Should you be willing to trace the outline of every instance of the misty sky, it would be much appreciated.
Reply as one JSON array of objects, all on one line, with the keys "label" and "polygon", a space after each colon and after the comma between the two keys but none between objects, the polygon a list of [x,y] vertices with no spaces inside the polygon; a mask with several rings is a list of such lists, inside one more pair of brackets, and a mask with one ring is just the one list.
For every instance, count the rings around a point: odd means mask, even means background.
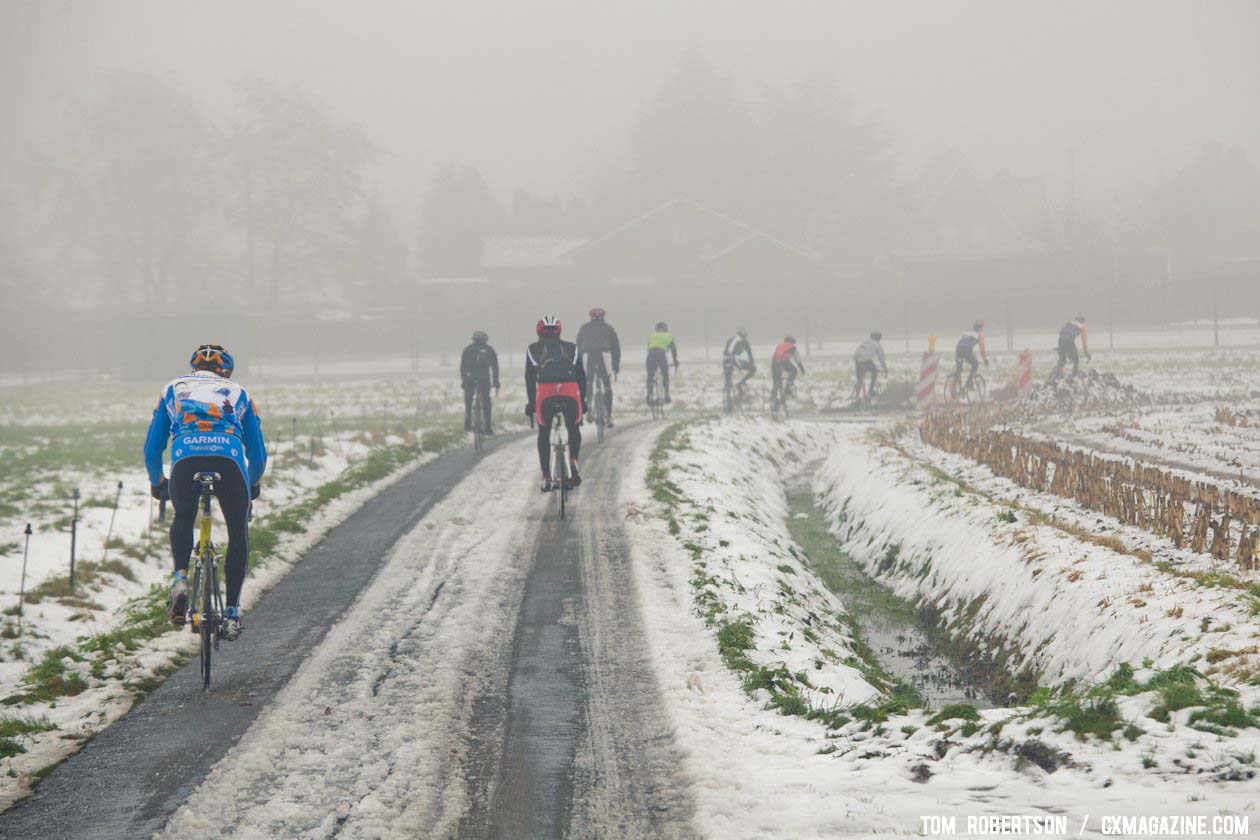
[{"label": "misty sky", "polygon": [[678,55],[693,46],[734,75],[746,93],[820,72],[838,77],[862,113],[874,113],[893,133],[899,155],[910,171],[929,153],[960,148],[982,169],[1045,175],[1056,189],[1064,185],[1073,159],[1081,197],[1105,211],[1174,171],[1211,139],[1242,147],[1260,162],[1260,1],[1015,2],[1011,0],[975,2],[684,2],[669,0],[614,3],[583,0],[423,2],[296,0],[0,0],[0,102],[8,119],[0,145],[0,166],[10,167],[65,126],[59,118],[114,70],[143,70],[166,76],[212,105],[224,100],[231,83],[252,75],[298,84],[365,129],[384,151],[378,180],[411,240],[421,192],[433,165],[450,159],[476,163],[502,196],[518,185],[545,195],[582,193],[626,153],[627,131]]}]

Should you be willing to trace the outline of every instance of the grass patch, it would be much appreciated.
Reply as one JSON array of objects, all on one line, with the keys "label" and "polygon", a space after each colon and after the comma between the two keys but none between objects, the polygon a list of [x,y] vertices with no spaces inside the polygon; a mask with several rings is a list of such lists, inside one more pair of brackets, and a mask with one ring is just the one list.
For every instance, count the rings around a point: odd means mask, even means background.
[{"label": "grass patch", "polygon": [[[157,583],[148,592],[124,606],[114,629],[79,640],[75,645],[52,649],[22,677],[22,689],[0,700],[0,704],[10,706],[52,701],[59,697],[77,695],[90,686],[81,674],[67,670],[66,660],[89,663],[89,675],[96,680],[107,679],[112,668],[122,665],[126,655],[139,649],[144,642],[172,630],[166,612],[166,589]],[[251,566],[275,553],[284,535],[304,532],[315,515],[331,501],[384,478],[426,453],[444,451],[463,442],[462,427],[455,422],[427,431],[421,440],[400,445],[378,447],[335,479],[321,486],[301,501],[251,525]],[[117,558],[101,563],[86,561],[76,571],[76,591],[99,581],[102,575],[114,574],[134,581],[134,574],[125,562]],[[56,598],[65,603],[76,597],[68,591],[68,577],[43,582],[26,597],[33,604],[44,598]],[[141,694],[153,690],[170,671],[163,667],[151,675],[126,684],[128,688]],[[134,461],[134,440],[129,440],[128,457]]]},{"label": "grass patch", "polygon": [[39,718],[8,716],[0,716],[0,758],[11,758],[26,751],[23,741],[24,737],[58,728],[45,718]]},{"label": "grass patch", "polygon": [[63,696],[75,696],[88,688],[87,682],[77,673],[70,673],[65,661],[84,662],[83,656],[73,648],[62,646],[47,651],[40,662],[27,671],[22,680],[23,689],[0,700],[0,704],[9,706],[51,701]]},{"label": "grass patch", "polygon": [[965,704],[951,704],[944,707],[928,720],[928,725],[936,725],[948,720],[961,720],[971,722],[980,720],[980,714],[973,705],[964,703]]},{"label": "grass patch", "polygon": [[1059,732],[1073,732],[1079,740],[1084,740],[1091,734],[1103,740],[1111,740],[1114,732],[1127,724],[1120,715],[1118,705],[1113,697],[1100,697],[1084,699],[1077,697],[1067,697],[1048,710],[1063,721]]},{"label": "grass patch", "polygon": [[1047,691],[1040,691],[1030,699],[1035,711],[1029,717],[1045,715],[1059,717],[1063,723],[1060,732],[1071,731],[1083,738],[1091,734],[1110,741],[1118,729],[1128,741],[1136,741],[1145,731],[1120,716],[1116,698],[1151,692],[1157,692],[1156,702],[1147,715],[1159,723],[1169,723],[1174,712],[1194,708],[1188,722],[1191,727],[1223,736],[1234,736],[1242,728],[1260,728],[1260,708],[1248,711],[1242,707],[1236,691],[1219,685],[1188,665],[1181,665],[1157,671],[1144,681],[1137,680],[1134,667],[1122,663],[1105,682],[1074,692],[1068,692],[1056,698]]},{"label": "grass patch", "polygon": [[114,558],[103,562],[87,561],[76,564],[76,587],[71,591],[68,574],[48,578],[26,593],[24,600],[26,604],[37,604],[45,599],[66,600],[75,602],[66,605],[94,609],[100,608],[82,597],[85,591],[99,589],[105,575],[115,575],[131,582],[136,580],[135,574],[127,562]]}]

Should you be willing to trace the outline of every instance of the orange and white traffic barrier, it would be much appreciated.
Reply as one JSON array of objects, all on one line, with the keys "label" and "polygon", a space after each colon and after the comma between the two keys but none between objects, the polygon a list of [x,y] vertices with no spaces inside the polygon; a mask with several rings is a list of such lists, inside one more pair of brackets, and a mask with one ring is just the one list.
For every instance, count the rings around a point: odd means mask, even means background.
[{"label": "orange and white traffic barrier", "polygon": [[1020,353],[1018,361],[1018,371],[1017,386],[1018,398],[1022,400],[1031,393],[1032,385],[1033,365],[1031,353],[1026,349]]},{"label": "orange and white traffic barrier", "polygon": [[922,356],[920,376],[916,393],[916,408],[923,412],[929,411],[935,403],[936,391],[936,385],[939,369],[939,356],[934,352],[935,340],[935,335],[929,339],[929,348]]}]

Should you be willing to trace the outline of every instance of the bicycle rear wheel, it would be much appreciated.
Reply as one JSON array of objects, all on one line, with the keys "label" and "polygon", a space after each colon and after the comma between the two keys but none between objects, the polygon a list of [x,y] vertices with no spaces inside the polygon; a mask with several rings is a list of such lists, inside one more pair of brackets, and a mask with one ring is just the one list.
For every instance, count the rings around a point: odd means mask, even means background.
[{"label": "bicycle rear wheel", "polygon": [[987,382],[983,375],[977,374],[973,390],[975,401],[980,402],[987,400]]},{"label": "bicycle rear wheel", "polygon": [[483,446],[483,411],[480,392],[475,391],[472,404],[472,420],[474,440],[474,450],[481,453]]},{"label": "bicycle rear wheel", "polygon": [[210,684],[214,635],[214,629],[217,619],[214,614],[214,558],[211,556],[202,560],[201,583],[201,603],[199,625],[201,648],[201,672],[203,683],[203,691],[207,691]]},{"label": "bicycle rear wheel", "polygon": [[567,498],[568,490],[571,480],[569,473],[567,450],[566,446],[559,449],[561,465],[561,474],[563,477],[560,484],[559,513],[560,519],[564,521],[566,514]]},{"label": "bicycle rear wheel", "polygon": [[597,443],[604,443],[606,420],[606,399],[601,382],[597,373],[596,382],[596,386],[593,392],[593,412],[595,416],[595,421],[597,437]]}]

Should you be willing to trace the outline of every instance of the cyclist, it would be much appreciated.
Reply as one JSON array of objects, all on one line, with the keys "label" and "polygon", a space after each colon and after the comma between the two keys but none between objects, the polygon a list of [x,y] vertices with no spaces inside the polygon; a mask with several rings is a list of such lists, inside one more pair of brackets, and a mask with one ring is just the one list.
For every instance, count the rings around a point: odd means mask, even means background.
[{"label": "cyclist", "polygon": [[[184,625],[189,599],[187,572],[193,548],[193,529],[201,490],[193,477],[200,472],[216,472],[222,477],[214,488],[227,527],[225,637],[234,641],[241,631],[240,597],[248,559],[248,516],[252,500],[257,498],[268,459],[256,407],[244,388],[230,379],[234,369],[233,356],[219,344],[202,344],[190,358],[190,374],[174,379],[163,389],[153,413],[143,450],[153,498],[171,500],[175,515],[169,532],[174,568],[169,607],[170,618],[175,627]],[[163,453],[172,438],[170,478],[163,476]]]},{"label": "cyclist", "polygon": [[499,367],[496,351],[488,344],[488,336],[486,332],[477,329],[472,336],[472,342],[462,352],[460,371],[465,401],[465,431],[472,431],[472,407],[474,391],[481,393],[482,429],[485,434],[493,434],[491,427],[492,409],[489,390],[492,384],[497,398],[500,386]]},{"label": "cyclist", "polygon": [[[726,343],[723,353],[723,372],[725,388],[729,391],[737,385],[745,384],[756,372],[756,368],[746,330],[741,326],[732,338]],[[739,383],[733,383],[733,372],[741,366],[741,355],[747,357],[747,364],[744,368],[745,374]]]},{"label": "cyclist", "polygon": [[858,346],[854,356],[857,385],[861,387],[865,376],[869,376],[869,385],[866,392],[868,396],[874,393],[879,371],[874,363],[877,359],[881,370],[886,377],[888,373],[886,364],[885,353],[881,343],[883,334],[879,331],[874,331]]},{"label": "cyclist", "polygon": [[970,367],[970,373],[963,388],[964,392],[971,389],[980,364],[977,358],[977,350],[986,367],[990,364],[985,350],[984,321],[978,320],[973,325],[971,330],[963,333],[956,344],[956,361],[955,376],[961,380],[961,374],[964,363]]},{"label": "cyclist", "polygon": [[664,396],[663,402],[667,404],[671,402],[669,390],[669,357],[671,353],[675,372],[679,366],[676,343],[665,322],[658,322],[648,341],[648,350],[646,362],[648,396],[649,400],[653,397],[652,390],[653,375],[658,369],[661,373]]},{"label": "cyclist", "polygon": [[777,402],[785,391],[783,379],[786,373],[789,384],[793,383],[798,373],[805,373],[805,369],[796,347],[797,341],[794,336],[788,335],[775,349],[772,359],[772,402]]},{"label": "cyclist", "polygon": [[553,417],[558,412],[562,413],[568,431],[572,472],[572,488],[580,484],[578,461],[581,445],[580,425],[587,406],[587,379],[581,358],[574,343],[560,340],[562,324],[555,316],[547,315],[538,321],[536,328],[538,340],[529,347],[526,353],[525,380],[528,402],[525,412],[527,417],[533,418],[538,426],[537,444],[542,474],[542,492],[553,490],[553,478],[550,474],[550,428]]},{"label": "cyclist", "polygon": [[1058,361],[1053,375],[1057,378],[1061,375],[1068,361],[1071,361],[1073,369],[1070,378],[1075,378],[1079,371],[1079,357],[1075,342],[1078,335],[1081,340],[1081,349],[1086,359],[1092,359],[1088,346],[1088,334],[1084,315],[1078,315],[1072,320],[1064,324],[1059,331],[1058,346]]},{"label": "cyclist", "polygon": [[606,424],[609,428],[613,427],[612,413],[613,395],[609,372],[609,363],[613,377],[619,374],[621,351],[618,337],[614,328],[605,321],[606,314],[604,308],[596,307],[590,310],[590,320],[580,328],[576,338],[576,344],[584,362],[584,368],[589,376],[596,376],[601,381],[605,396],[605,412]]}]

